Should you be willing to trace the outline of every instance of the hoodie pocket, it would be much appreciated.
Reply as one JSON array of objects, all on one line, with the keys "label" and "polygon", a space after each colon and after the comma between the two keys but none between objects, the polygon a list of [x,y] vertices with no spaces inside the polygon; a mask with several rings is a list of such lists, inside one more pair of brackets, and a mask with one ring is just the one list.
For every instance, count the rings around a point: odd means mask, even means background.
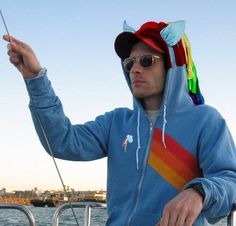
[{"label": "hoodie pocket", "polygon": [[[159,223],[161,216],[161,214],[156,214],[139,211],[136,211],[131,219],[129,226],[155,226]],[[122,209],[123,208],[114,207],[111,212],[106,223],[106,226],[125,226],[127,223],[127,219],[129,219],[130,215],[130,210]]]},{"label": "hoodie pocket", "polygon": [[159,222],[161,217],[161,213],[155,213],[157,214],[151,213],[149,213],[140,211],[136,211],[133,217],[132,218],[130,226],[154,226],[158,224]]}]

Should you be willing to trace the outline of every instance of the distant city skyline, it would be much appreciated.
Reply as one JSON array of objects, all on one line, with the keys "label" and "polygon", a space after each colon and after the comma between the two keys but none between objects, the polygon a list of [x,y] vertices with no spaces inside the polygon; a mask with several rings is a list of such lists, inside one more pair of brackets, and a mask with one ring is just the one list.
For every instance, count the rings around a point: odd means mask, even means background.
[{"label": "distant city skyline", "polygon": [[33,188],[35,189],[22,191],[18,190],[14,191],[9,191],[5,189],[0,190],[0,203],[7,203],[23,205],[32,205],[36,207],[56,207],[64,203],[69,201],[74,202],[100,202],[105,203],[106,201],[106,191],[102,190],[94,190],[78,191],[71,189],[67,190],[66,194],[63,190],[38,190],[37,188]]},{"label": "distant city skyline", "polygon": [[[114,39],[122,30],[122,24],[125,19],[128,24],[136,29],[143,23],[150,20],[161,21],[167,21],[186,20],[186,31],[192,46],[192,53],[198,72],[201,90],[205,98],[206,103],[216,108],[226,120],[234,139],[236,138],[236,109],[233,101],[236,94],[236,79],[234,66],[236,61],[236,31],[235,26],[236,16],[235,12],[236,6],[236,0],[218,0],[179,1],[171,0],[161,1],[155,0],[137,1],[131,0],[107,1],[58,0],[45,0],[37,1],[23,0],[19,1],[9,0],[2,0],[0,6],[11,34],[17,38],[29,44],[35,51],[42,66],[47,68],[49,77],[57,94],[63,102],[64,110],[73,124],[83,123],[93,119],[97,116],[118,107],[127,107],[132,108],[132,97],[125,81],[120,64],[120,60],[116,55],[114,49]],[[7,54],[6,41],[0,40],[0,102],[1,106],[0,129],[0,188],[23,190],[34,187],[51,190],[63,188],[61,184],[52,160],[42,147],[36,134],[28,107],[29,98],[24,83],[20,74],[9,62]],[[77,190],[87,190],[106,189],[107,159],[103,159],[90,162],[73,162],[61,160],[56,160],[65,184]],[[0,30],[1,35],[7,33],[1,21]]]},{"label": "distant city skyline", "polygon": [[[29,191],[41,191],[39,192],[48,191],[55,191],[60,192],[58,191],[64,192],[64,189],[63,188],[53,189],[49,189],[43,188],[45,189],[37,188],[37,187],[25,189],[24,190],[18,189],[10,189],[6,188],[2,187],[4,188],[0,188],[0,194],[1,196],[1,192],[9,192],[20,191],[24,192]],[[95,189],[81,190],[77,190],[73,188],[68,187],[67,190],[70,191],[107,191],[101,188],[102,189]]]}]

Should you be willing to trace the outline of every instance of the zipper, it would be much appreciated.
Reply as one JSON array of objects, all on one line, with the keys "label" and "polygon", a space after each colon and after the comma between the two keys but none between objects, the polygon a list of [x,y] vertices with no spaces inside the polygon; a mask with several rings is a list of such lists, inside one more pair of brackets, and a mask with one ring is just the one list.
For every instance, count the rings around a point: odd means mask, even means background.
[{"label": "zipper", "polygon": [[149,151],[151,143],[153,132],[153,124],[149,119],[149,136],[146,150],[143,163],[142,171],[140,180],[138,185],[137,192],[137,197],[135,205],[132,212],[131,213],[127,221],[126,226],[129,226],[132,219],[136,210],[137,210],[138,205],[140,197],[141,190],[145,174],[147,164],[147,160],[149,155]]}]

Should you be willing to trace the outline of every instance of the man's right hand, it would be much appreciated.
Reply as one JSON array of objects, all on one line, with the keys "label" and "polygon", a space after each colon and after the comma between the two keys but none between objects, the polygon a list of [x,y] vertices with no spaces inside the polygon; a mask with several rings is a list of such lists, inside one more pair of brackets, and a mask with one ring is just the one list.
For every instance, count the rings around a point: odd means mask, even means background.
[{"label": "man's right hand", "polygon": [[21,73],[25,79],[31,79],[35,77],[39,72],[41,68],[41,66],[35,54],[31,48],[31,47],[24,43],[18,40],[13,37],[8,35],[4,35],[3,38],[6,41],[10,43],[7,45],[8,51],[9,59],[12,64],[17,67],[17,68]]}]

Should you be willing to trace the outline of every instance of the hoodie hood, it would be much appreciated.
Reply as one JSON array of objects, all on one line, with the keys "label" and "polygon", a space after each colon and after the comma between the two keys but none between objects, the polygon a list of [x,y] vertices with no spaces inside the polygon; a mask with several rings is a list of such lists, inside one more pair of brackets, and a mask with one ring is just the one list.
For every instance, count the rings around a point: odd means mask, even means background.
[{"label": "hoodie hood", "polygon": [[[165,93],[163,102],[167,104],[167,97],[172,97],[177,101],[171,100],[172,108],[176,108],[181,102],[182,96],[186,101],[186,95],[191,97],[193,103],[196,105],[204,104],[204,99],[200,91],[196,68],[192,59],[191,52],[191,47],[187,37],[184,33],[185,23],[184,21],[179,21],[171,23],[159,22],[161,23],[152,22],[148,22],[142,25],[139,30],[136,31],[132,28],[124,20],[123,29],[125,31],[118,35],[115,41],[115,49],[118,56],[123,60],[130,55],[133,45],[140,41],[144,42],[152,48],[160,52],[164,53],[165,65],[167,73],[166,74],[166,80]],[[125,77],[131,91],[132,92],[130,83],[129,74],[123,70]],[[172,96],[170,89],[174,91],[174,95]],[[170,82],[173,83],[170,88]]]}]

